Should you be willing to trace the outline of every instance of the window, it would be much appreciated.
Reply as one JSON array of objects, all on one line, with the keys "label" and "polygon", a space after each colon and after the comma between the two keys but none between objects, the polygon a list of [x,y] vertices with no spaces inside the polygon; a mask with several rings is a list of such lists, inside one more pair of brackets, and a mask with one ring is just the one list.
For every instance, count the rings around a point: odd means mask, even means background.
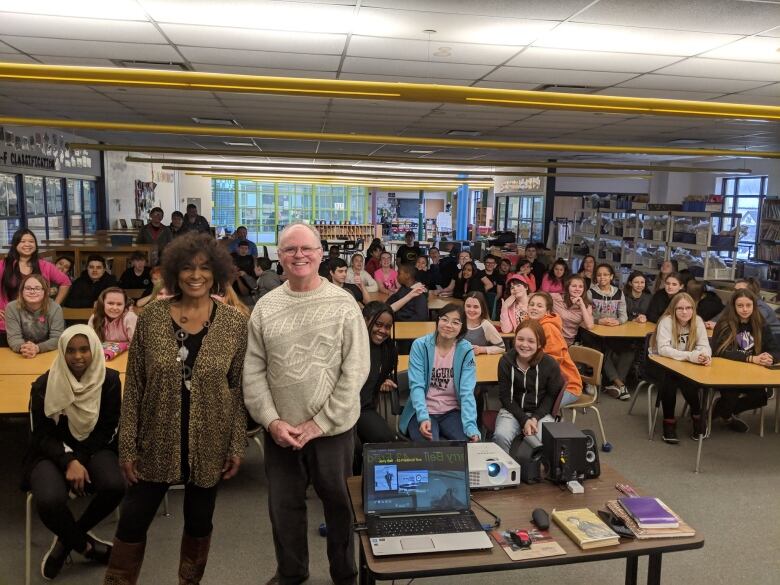
[{"label": "window", "polygon": [[96,185],[95,181],[72,179],[67,179],[66,183],[67,189],[70,226],[70,235],[82,235],[95,233],[97,229],[97,200]]},{"label": "window", "polygon": [[18,202],[18,188],[16,175],[8,174],[0,174],[0,245],[3,246],[10,244],[13,234],[21,225]]},{"label": "window", "polygon": [[757,244],[757,230],[762,196],[767,195],[767,176],[753,176],[751,177],[730,177],[721,179],[721,193],[724,197],[723,209],[724,213],[736,213],[743,214],[739,225],[747,227],[747,233],[739,239],[738,259],[746,259],[753,255]]}]

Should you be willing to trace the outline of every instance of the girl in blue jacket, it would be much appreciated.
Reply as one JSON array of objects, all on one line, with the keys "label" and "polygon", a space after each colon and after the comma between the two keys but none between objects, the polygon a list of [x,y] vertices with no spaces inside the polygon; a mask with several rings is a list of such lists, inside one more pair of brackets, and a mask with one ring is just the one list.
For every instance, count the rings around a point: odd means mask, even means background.
[{"label": "girl in blue jacket", "polygon": [[445,439],[479,441],[481,436],[477,426],[476,404],[474,394],[476,382],[476,366],[471,344],[463,338],[467,331],[466,317],[462,305],[448,304],[441,311],[437,321],[436,332],[417,339],[413,342],[410,356],[408,373],[410,389],[410,398],[404,408],[400,421],[400,430],[416,441]]}]

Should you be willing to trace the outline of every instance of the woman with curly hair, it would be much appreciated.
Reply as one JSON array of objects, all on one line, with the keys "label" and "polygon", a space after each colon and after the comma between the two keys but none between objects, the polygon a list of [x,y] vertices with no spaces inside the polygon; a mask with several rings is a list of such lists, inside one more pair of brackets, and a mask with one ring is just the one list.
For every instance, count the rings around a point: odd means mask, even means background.
[{"label": "woman with curly hair", "polygon": [[238,471],[245,448],[246,419],[241,388],[241,379],[247,339],[247,318],[237,310],[211,298],[229,279],[232,263],[228,252],[207,235],[190,233],[181,236],[166,247],[162,265],[163,279],[172,297],[150,303],[139,318],[130,349],[119,431],[119,461],[129,486],[125,499],[104,584],[136,584],[143,559],[147,532],[159,505],[171,485],[184,483],[184,522],[179,569],[179,583],[198,584],[206,566],[212,530],[212,519],[219,482],[233,477]]}]

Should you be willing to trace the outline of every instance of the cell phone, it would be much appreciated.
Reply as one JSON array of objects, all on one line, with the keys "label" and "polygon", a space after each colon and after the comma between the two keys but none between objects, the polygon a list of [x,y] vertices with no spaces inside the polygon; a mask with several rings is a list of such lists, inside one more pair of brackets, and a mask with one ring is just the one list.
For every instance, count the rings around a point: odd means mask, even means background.
[{"label": "cell phone", "polygon": [[597,512],[599,517],[615,532],[620,536],[633,539],[637,537],[622,521],[609,511],[599,510]]}]

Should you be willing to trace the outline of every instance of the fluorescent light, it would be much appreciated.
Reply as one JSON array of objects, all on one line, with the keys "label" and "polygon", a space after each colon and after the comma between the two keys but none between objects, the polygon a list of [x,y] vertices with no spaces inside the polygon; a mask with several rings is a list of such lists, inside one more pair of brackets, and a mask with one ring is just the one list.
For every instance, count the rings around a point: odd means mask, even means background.
[{"label": "fluorescent light", "polygon": [[446,134],[449,136],[456,136],[475,137],[480,136],[482,132],[475,130],[470,130],[455,129],[449,130]]},{"label": "fluorescent light", "polygon": [[437,151],[433,150],[428,150],[412,149],[411,149],[404,151],[411,154],[431,154]]},{"label": "fluorescent light", "polygon": [[191,119],[197,124],[216,126],[234,126],[238,127],[239,125],[236,120],[230,119],[213,118],[199,117],[192,117]]},{"label": "fluorescent light", "polygon": [[7,12],[56,16],[79,17],[98,19],[131,20],[147,21],[147,17],[144,11],[140,8],[135,0],[82,0],[67,2],[60,0],[37,0],[30,2],[3,2],[2,11]]},{"label": "fluorescent light", "polygon": [[251,142],[241,142],[227,141],[223,141],[223,144],[233,147],[245,147],[254,148],[255,144]]},{"label": "fluorescent light", "polygon": [[138,69],[158,70],[179,71],[190,71],[191,69],[181,62],[165,62],[149,61],[127,60],[112,60],[116,65],[127,68]]}]

